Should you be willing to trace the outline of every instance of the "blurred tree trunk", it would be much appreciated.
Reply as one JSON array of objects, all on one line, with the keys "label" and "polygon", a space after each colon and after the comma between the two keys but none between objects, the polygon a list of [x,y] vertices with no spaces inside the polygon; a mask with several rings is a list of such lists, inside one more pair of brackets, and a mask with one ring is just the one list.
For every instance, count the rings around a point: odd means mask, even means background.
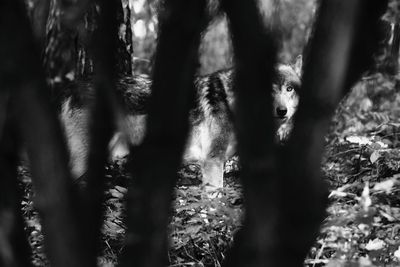
[{"label": "blurred tree trunk", "polygon": [[[115,93],[115,83],[117,70],[115,68],[118,33],[117,25],[118,1],[103,0],[98,2],[102,12],[100,12],[98,22],[92,42],[94,61],[94,105],[92,105],[91,116],[89,127],[90,133],[90,137],[87,179],[87,186],[83,193],[84,218],[85,232],[89,245],[89,251],[91,255],[100,255],[101,249],[100,235],[101,229],[104,219],[104,201],[105,165],[108,159],[108,145],[112,136],[119,113],[120,108],[117,104],[117,99]],[[96,266],[96,257],[92,257],[92,264]]]},{"label": "blurred tree trunk", "polygon": [[160,15],[160,30],[153,74],[152,93],[149,106],[146,129],[146,135],[142,144],[136,149],[131,171],[135,176],[134,182],[128,191],[127,223],[126,244],[121,260],[121,266],[165,266],[167,258],[167,229],[171,208],[173,188],[177,179],[177,172],[179,168],[189,128],[188,119],[189,111],[193,104],[195,94],[193,82],[197,64],[200,35],[205,26],[205,13],[206,1],[192,0],[165,1],[164,11]]},{"label": "blurred tree trunk", "polygon": [[32,175],[32,179],[35,190],[35,206],[41,215],[43,231],[45,238],[45,246],[52,266],[90,266],[88,259],[92,256],[86,252],[85,243],[81,241],[82,234],[79,219],[76,215],[78,210],[76,195],[73,194],[72,182],[69,173],[67,152],[61,129],[56,114],[50,102],[50,91],[46,84],[45,77],[40,59],[40,53],[36,45],[22,1],[7,0],[2,2],[0,10],[0,55],[2,59],[0,67],[0,76],[2,89],[7,88],[11,94],[12,104],[11,106],[17,127],[28,153]]},{"label": "blurred tree trunk", "polygon": [[46,39],[46,28],[47,20],[49,16],[50,4],[50,0],[33,0],[32,6],[30,10],[29,11],[29,16],[31,20],[33,32],[35,37],[37,41],[38,47],[43,51]]},{"label": "blurred tree trunk", "polygon": [[1,129],[0,132],[0,197],[0,266],[9,267],[16,267],[31,266],[30,254],[31,254],[27,236],[24,230],[25,224],[24,225],[21,209],[21,192],[18,186],[17,171],[17,136],[15,126],[12,122],[13,117],[10,113],[10,94],[5,87],[4,78],[0,72],[0,83],[2,88],[0,92],[1,114],[5,116],[0,124]]},{"label": "blurred tree trunk", "polygon": [[[235,242],[223,266],[303,266],[304,259],[314,241],[324,217],[327,200],[326,189],[320,173],[320,167],[324,144],[324,136],[327,131],[330,118],[341,98],[366,69],[372,66],[373,53],[377,51],[380,38],[378,30],[379,19],[387,8],[387,1],[375,0],[353,0],[349,1],[333,0],[325,0],[321,2],[314,33],[311,39],[304,74],[299,106],[292,135],[286,147],[277,147],[273,142],[273,126],[265,122],[272,123],[270,101],[265,107],[265,99],[269,98],[261,94],[263,87],[271,88],[271,65],[274,61],[273,53],[274,49],[269,42],[264,42],[255,10],[248,7],[255,6],[251,1],[246,7],[238,0],[230,1],[226,0],[225,7],[230,20],[236,57],[237,74],[234,88],[237,93],[237,117],[238,150],[242,168],[242,177],[246,211],[244,225],[235,237]],[[258,46],[264,43],[264,51]],[[268,58],[270,63],[263,63]]]}]

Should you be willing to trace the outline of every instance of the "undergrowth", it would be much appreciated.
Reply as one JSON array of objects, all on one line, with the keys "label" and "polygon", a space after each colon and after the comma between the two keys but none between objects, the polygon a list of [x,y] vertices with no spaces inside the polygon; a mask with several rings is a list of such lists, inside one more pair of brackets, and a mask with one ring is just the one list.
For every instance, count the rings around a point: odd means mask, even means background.
[{"label": "undergrowth", "polygon": [[[400,96],[397,92],[398,84],[398,77],[389,77],[378,73],[369,77],[365,77],[341,103],[332,121],[331,128],[326,137],[326,147],[321,169],[323,177],[330,189],[328,214],[321,228],[320,234],[305,261],[305,266],[400,266],[400,144],[399,140],[400,126]],[[170,266],[220,266],[226,251],[232,243],[234,233],[240,228],[243,211],[243,203],[235,160],[227,164],[227,186],[212,197],[201,188],[198,178],[199,174],[195,166],[191,166],[188,170],[182,170],[180,185],[176,187],[173,211],[169,226],[170,246],[168,257]],[[115,266],[117,258],[123,248],[123,240],[126,228],[124,221],[125,207],[125,197],[130,180],[123,161],[117,161],[107,166],[107,188],[105,192],[105,221],[102,231],[102,254],[99,258],[99,266]],[[19,174],[24,197],[22,203],[23,211],[30,243],[34,250],[32,262],[37,266],[47,266],[47,262],[44,252],[40,221],[33,204],[33,196],[29,172],[24,168],[20,168]]]}]

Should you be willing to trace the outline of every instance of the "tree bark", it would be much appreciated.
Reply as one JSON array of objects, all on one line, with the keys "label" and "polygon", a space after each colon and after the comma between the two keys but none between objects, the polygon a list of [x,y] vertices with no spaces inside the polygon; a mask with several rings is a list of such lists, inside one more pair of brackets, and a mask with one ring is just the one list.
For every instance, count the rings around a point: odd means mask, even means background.
[{"label": "tree bark", "polygon": [[[47,71],[48,79],[53,82],[56,86],[55,90],[58,90],[57,84],[63,85],[65,82],[78,78],[85,78],[93,74],[93,55],[97,45],[92,42],[93,36],[98,24],[99,16],[98,1],[84,0],[79,2],[67,0],[51,0],[50,10],[47,25],[47,38],[44,59],[44,65]],[[133,50],[132,39],[132,32],[130,22],[130,10],[129,5],[123,6],[118,0],[118,25],[124,24],[125,31],[118,34],[118,46],[115,52],[118,60],[113,65],[118,69],[117,73],[122,76],[132,75],[132,54]],[[93,43],[93,46],[89,44]]]},{"label": "tree bark", "polygon": [[47,78],[57,89],[57,85],[63,84],[66,82],[74,79],[76,75],[76,71],[75,66],[76,66],[78,53],[75,43],[77,36],[76,29],[67,27],[67,25],[62,23],[62,17],[63,13],[62,6],[62,0],[51,0],[49,16],[47,23],[46,38],[45,50],[43,58],[43,65],[45,69]]},{"label": "tree bark", "polygon": [[124,25],[124,31],[118,35],[118,40],[117,51],[115,52],[117,56],[117,63],[116,61],[118,71],[116,72],[120,75],[125,76],[131,76],[133,73],[133,61],[132,63],[133,47],[132,33],[131,22],[131,11],[129,5],[130,4],[124,5],[123,4],[118,6],[118,25]]}]

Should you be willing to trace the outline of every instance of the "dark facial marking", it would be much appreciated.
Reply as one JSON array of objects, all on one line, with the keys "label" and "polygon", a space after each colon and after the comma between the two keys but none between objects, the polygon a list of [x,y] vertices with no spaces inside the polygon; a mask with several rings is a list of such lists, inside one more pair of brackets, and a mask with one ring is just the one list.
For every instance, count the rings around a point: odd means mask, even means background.
[{"label": "dark facial marking", "polygon": [[274,84],[278,85],[279,88],[282,88],[283,85],[286,85],[286,91],[291,92],[289,91],[297,90],[300,86],[300,80],[298,76],[293,69],[289,68],[282,68],[276,69],[275,77],[274,80]]}]

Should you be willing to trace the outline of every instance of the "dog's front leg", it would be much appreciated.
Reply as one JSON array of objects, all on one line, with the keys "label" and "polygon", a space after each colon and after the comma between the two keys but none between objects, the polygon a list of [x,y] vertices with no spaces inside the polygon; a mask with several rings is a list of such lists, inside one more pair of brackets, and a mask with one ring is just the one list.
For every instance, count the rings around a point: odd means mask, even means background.
[{"label": "dog's front leg", "polygon": [[211,190],[224,187],[223,186],[223,181],[224,167],[225,159],[219,157],[217,158],[208,158],[203,162],[201,168],[202,166],[203,183],[205,186],[205,188]]}]

